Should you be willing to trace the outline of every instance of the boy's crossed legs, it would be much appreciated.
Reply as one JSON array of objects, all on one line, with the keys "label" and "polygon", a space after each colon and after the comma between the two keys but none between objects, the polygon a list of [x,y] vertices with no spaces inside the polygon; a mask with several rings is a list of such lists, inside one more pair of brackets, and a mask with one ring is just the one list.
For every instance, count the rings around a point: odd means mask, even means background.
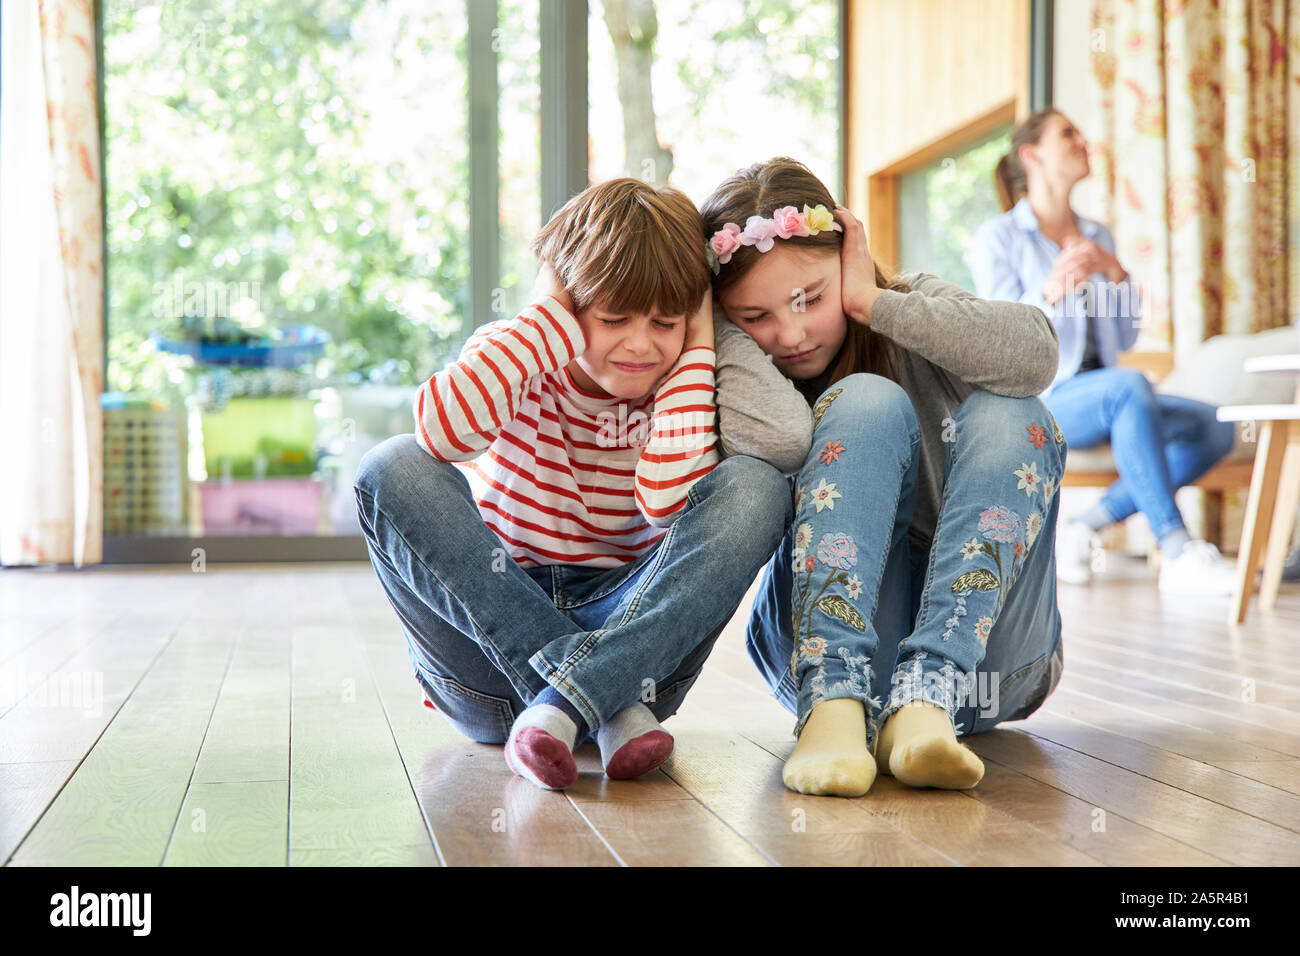
[{"label": "boy's crossed legs", "polygon": [[[662,675],[683,695],[756,574],[778,544],[791,513],[788,483],[770,466],[745,456],[726,459],[692,488],[682,514],[650,551],[628,568],[601,570],[560,565],[524,570],[509,558],[496,535],[483,523],[464,477],[452,466],[433,461],[409,435],[393,437],[366,454],[356,480],[358,507],[373,564],[405,628],[416,670],[425,685],[487,706],[488,726],[467,728],[475,739],[496,739],[517,701],[552,709],[530,713],[527,707],[510,726],[519,731],[509,752],[541,781],[577,777],[566,762],[584,727],[607,739],[601,750],[608,770],[630,774],[661,756],[666,742],[637,705]],[[440,645],[449,625],[475,644],[481,661],[458,652],[454,673]],[[513,702],[480,691],[491,671],[508,682]],[[680,666],[694,658],[695,671],[682,675]],[[638,741],[638,746],[617,761],[626,744]]]}]

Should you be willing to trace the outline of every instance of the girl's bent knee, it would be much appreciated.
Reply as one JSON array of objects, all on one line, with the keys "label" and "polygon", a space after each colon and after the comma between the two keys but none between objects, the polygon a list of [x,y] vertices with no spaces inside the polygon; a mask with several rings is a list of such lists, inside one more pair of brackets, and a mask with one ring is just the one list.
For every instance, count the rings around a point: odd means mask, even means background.
[{"label": "girl's bent knee", "polygon": [[1012,397],[993,393],[983,389],[977,389],[961,403],[958,409],[958,417],[967,420],[987,420],[991,422],[1023,422],[1026,426],[1036,423],[1040,424],[1050,421],[1050,413],[1039,397]]},{"label": "girl's bent knee", "polygon": [[986,433],[989,440],[1004,442],[1011,434],[1019,438],[1030,432],[1037,447],[1055,446],[1055,420],[1044,403],[1037,397],[1009,397],[979,389],[966,398],[958,407],[955,423],[958,441],[963,433]]},{"label": "girl's bent knee", "polygon": [[876,433],[885,430],[911,435],[918,432],[919,428],[916,412],[906,391],[897,383],[885,377],[868,373],[855,373],[838,380],[819,397],[816,407],[825,409],[815,429],[819,432],[832,429],[843,432],[846,427]]},{"label": "girl's bent knee", "polygon": [[957,410],[951,437],[968,456],[972,455],[986,466],[996,471],[1014,467],[1033,459],[1046,474],[1058,475],[1064,469],[1065,449],[1063,441],[1058,442],[1055,420],[1044,403],[1037,397],[1009,397],[978,390],[963,401]]},{"label": "girl's bent knee", "polygon": [[892,404],[905,403],[910,407],[911,403],[905,391],[898,383],[879,375],[868,373],[854,373],[841,378],[825,390],[819,398],[819,402],[829,399],[834,395],[834,402],[849,405],[865,405],[873,407]]}]

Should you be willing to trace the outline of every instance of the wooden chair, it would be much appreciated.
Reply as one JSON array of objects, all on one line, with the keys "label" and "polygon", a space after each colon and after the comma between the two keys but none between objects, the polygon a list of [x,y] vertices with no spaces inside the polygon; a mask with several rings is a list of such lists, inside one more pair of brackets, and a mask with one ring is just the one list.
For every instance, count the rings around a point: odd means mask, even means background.
[{"label": "wooden chair", "polygon": [[[1205,538],[1222,547],[1222,518],[1225,492],[1248,488],[1251,483],[1253,462],[1249,460],[1233,460],[1229,459],[1218,464],[1192,485],[1206,493]],[[1119,366],[1139,369],[1156,385],[1173,371],[1173,354],[1166,351],[1129,351],[1119,357]],[[1061,482],[1061,487],[1108,487],[1120,477],[1114,467],[1102,469],[1070,466],[1068,458],[1067,467]]]}]

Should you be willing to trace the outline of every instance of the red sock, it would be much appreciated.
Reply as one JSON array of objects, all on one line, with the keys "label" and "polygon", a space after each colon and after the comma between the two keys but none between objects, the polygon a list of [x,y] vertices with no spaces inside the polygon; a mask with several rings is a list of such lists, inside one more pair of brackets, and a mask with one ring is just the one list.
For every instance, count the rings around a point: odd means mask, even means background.
[{"label": "red sock", "polygon": [[578,770],[572,753],[565,743],[539,727],[525,726],[513,732],[505,747],[506,760],[512,771],[547,789],[563,789],[573,784],[578,779]]},{"label": "red sock", "polygon": [[655,730],[640,735],[623,744],[615,753],[604,770],[611,779],[630,779],[639,777],[662,765],[673,754],[674,738],[664,730]]}]

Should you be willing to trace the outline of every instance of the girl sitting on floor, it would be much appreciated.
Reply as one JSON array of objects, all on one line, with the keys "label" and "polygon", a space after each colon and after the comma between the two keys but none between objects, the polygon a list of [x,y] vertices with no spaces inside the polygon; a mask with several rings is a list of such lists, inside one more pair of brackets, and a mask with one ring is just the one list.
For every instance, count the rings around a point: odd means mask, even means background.
[{"label": "girl sitting on floor", "polygon": [[915,787],[970,788],[981,780],[984,765],[958,738],[1031,714],[1054,688],[1063,667],[1053,545],[1065,441],[1037,395],[1051,382],[1058,362],[1056,332],[1041,310],[1020,303],[984,301],[937,277],[917,273],[890,279],[872,262],[863,227],[804,165],[780,157],[748,168],[723,182],[702,205],[704,232],[713,255],[713,289],[726,317],[770,355],[759,370],[812,407],[813,448],[796,477],[795,521],[763,575],[748,631],[748,651],[780,701],[797,715],[797,743],[782,772],[787,787],[804,793],[855,796],[868,792],[878,770]]}]

